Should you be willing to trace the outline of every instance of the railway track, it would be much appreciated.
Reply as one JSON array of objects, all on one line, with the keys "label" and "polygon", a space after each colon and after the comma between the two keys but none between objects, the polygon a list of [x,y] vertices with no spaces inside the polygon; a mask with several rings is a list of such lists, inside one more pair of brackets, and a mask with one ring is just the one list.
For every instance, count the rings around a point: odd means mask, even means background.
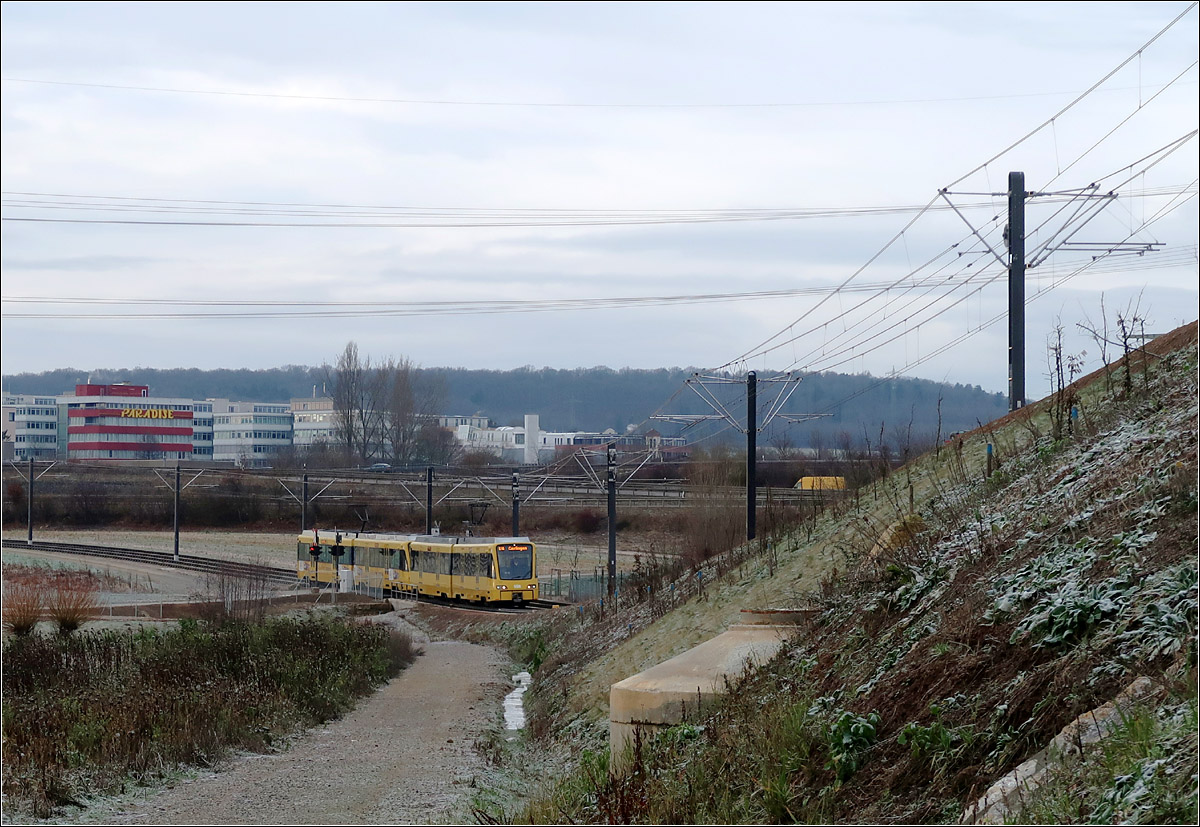
[{"label": "railway track", "polygon": [[526,614],[536,611],[570,606],[570,604],[541,599],[524,601],[519,605],[508,603],[495,603],[483,604],[459,601],[426,595],[421,595],[416,602],[448,607],[464,611],[476,611],[489,613]]},{"label": "railway track", "polygon": [[31,544],[18,540],[4,538],[2,547],[16,551],[26,550],[62,553],[126,561],[210,574],[250,578],[275,584],[295,586],[297,573],[293,570],[247,563],[180,554],[177,561],[172,553],[108,546],[36,541]]},{"label": "railway track", "polygon": [[[35,541],[32,545],[24,541],[4,538],[3,547],[14,551],[29,550],[61,553],[126,561],[203,573],[249,578],[283,586],[295,587],[297,583],[296,571],[241,562],[199,557],[192,555],[180,555],[177,562],[171,553],[110,546]],[[419,601],[461,609],[519,614],[566,605],[547,600],[525,601],[521,606],[505,605],[481,606],[426,596],[420,596]]]}]

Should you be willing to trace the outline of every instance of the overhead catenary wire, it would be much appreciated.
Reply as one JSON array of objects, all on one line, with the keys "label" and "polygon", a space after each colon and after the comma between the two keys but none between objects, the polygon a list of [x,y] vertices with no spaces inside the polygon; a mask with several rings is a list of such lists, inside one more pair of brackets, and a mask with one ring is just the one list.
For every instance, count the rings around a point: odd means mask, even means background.
[{"label": "overhead catenary wire", "polygon": [[[849,401],[897,377],[958,345],[1007,317],[1007,309],[970,330],[892,371],[889,375],[849,396],[827,405],[822,411],[832,411]],[[1029,305],[1043,295],[1085,272],[1091,271],[1103,261],[1105,257],[1096,257],[1081,264],[1067,273],[1056,277],[1052,284],[1026,297],[1025,304]],[[1169,210],[1162,210],[1125,237],[1131,238],[1180,207],[1184,202],[1175,203]],[[828,370],[852,360],[846,360],[836,365],[823,368]],[[1191,196],[1186,200],[1193,200],[1196,196]]]},{"label": "overhead catenary wire", "polygon": [[995,162],[1052,124],[1096,91],[1125,67],[1142,55],[1144,51],[1152,45],[1196,8],[1199,3],[1193,1],[1178,15],[1123,61],[1048,119],[982,163],[948,184],[945,188],[949,189]]},{"label": "overhead catenary wire", "polygon": [[[869,288],[860,284],[844,284],[841,289],[834,287],[835,293],[831,295],[839,295],[857,290],[862,291],[868,290]],[[80,205],[71,205],[62,204],[58,205],[44,205],[37,208],[62,210],[71,209],[87,209],[87,207]],[[500,309],[501,305],[495,304],[486,312],[519,312],[511,309]],[[678,299],[680,302],[687,301],[699,301],[700,299],[693,297],[666,297],[672,300]],[[657,216],[656,217],[663,220],[663,223],[666,223],[666,219],[671,218],[671,219],[678,218],[681,214],[677,214],[669,216],[665,213],[664,213]],[[538,309],[561,309],[564,305],[553,306],[555,305],[547,304],[538,306]],[[716,212],[704,217],[706,219],[716,220],[719,218],[725,220],[724,214],[718,215]],[[955,289],[956,289],[963,284],[967,284],[971,283],[971,279],[965,278],[958,282],[955,283]],[[186,211],[186,209],[195,209],[195,214],[201,215],[202,214],[207,214],[203,212],[203,208],[181,208],[182,211]],[[776,218],[764,219],[751,219],[746,216],[739,216],[737,220],[777,220]],[[688,221],[691,221],[700,217],[696,215],[683,215],[682,218]],[[254,223],[245,223],[247,224],[237,226],[276,226],[274,225],[265,225]],[[114,214],[122,211],[124,208],[113,206],[112,211]],[[28,301],[31,300],[27,298],[13,299],[7,299],[6,297],[5,301]],[[922,209],[918,216],[918,217],[931,209],[928,205]],[[712,301],[729,300],[748,300],[746,299],[739,298],[729,299],[719,299],[713,298]],[[1096,264],[1092,264],[1094,265],[1090,268],[1093,273],[1102,265]],[[472,225],[468,226],[498,226],[490,223],[482,223],[484,224]],[[1059,117],[1071,107],[1069,105],[1066,109],[1062,110],[1055,118]],[[169,210],[163,209],[162,214],[171,214],[174,210]],[[594,216],[595,220],[607,220],[607,217]],[[744,359],[734,360],[734,363],[727,363],[727,367],[730,364],[735,364],[740,362],[744,362]],[[892,296],[885,296],[885,301],[891,301],[895,298]],[[1188,11],[1191,11],[1197,5],[1194,3],[1189,6]],[[365,226],[363,225],[345,224],[337,226]],[[753,355],[745,358],[759,358],[757,357],[763,354],[757,354]],[[234,226],[231,224],[215,224],[215,226]],[[18,205],[14,204],[12,205],[6,204],[5,207],[14,206],[30,206],[28,205]],[[1156,35],[1156,37],[1151,39],[1147,45],[1147,46],[1155,40],[1160,35]],[[1075,206],[1082,206],[1082,202],[1075,201]],[[930,284],[928,285],[930,289],[935,289],[936,285]],[[909,291],[917,288],[911,287],[902,288]],[[562,218],[562,215],[555,216],[551,214],[551,218]],[[434,224],[429,226],[447,226],[444,224]],[[567,225],[560,225],[563,226],[578,226],[578,224],[569,224]],[[506,226],[527,226],[525,225],[518,224],[516,225],[503,225]],[[1084,96],[1079,96],[1081,97],[1071,104],[1072,107],[1076,102]],[[490,217],[486,217],[488,221],[495,220]],[[206,224],[211,222],[198,222],[198,224]],[[934,205],[934,209],[940,208],[939,205]],[[277,226],[290,226],[285,224],[280,224]],[[767,291],[761,291],[765,297]],[[212,318],[219,318],[215,313]],[[438,216],[434,214],[434,219],[437,220]],[[777,293],[777,291],[768,291],[773,293]],[[977,275],[972,278],[979,278],[979,276]],[[1050,122],[1053,123],[1054,119],[1053,117]],[[580,216],[574,216],[577,218],[583,218]],[[880,289],[876,285],[874,289]],[[869,337],[866,341],[872,341]],[[281,211],[280,215],[286,214]],[[1178,21],[1178,17],[1177,19],[1171,25]],[[547,226],[553,226],[553,224],[548,224]],[[109,222],[98,222],[101,223],[111,223]],[[641,216],[640,217],[645,218],[648,216]],[[637,297],[639,300],[643,297]],[[170,222],[161,222],[164,223],[172,223]],[[320,226],[318,225],[309,225],[312,226]],[[526,216],[526,220],[528,220],[528,216]],[[187,224],[191,222],[183,222]],[[1141,48],[1146,48],[1146,45]],[[456,224],[455,226],[462,226]],[[527,304],[524,306],[531,306]],[[659,298],[665,298],[663,297],[656,297]],[[1184,15],[1180,15],[1181,18]],[[1170,29],[1170,26],[1166,27]],[[1105,81],[1101,81],[1102,84]],[[1094,90],[1097,87],[1093,87]],[[1174,198],[1172,202],[1174,204]],[[622,216],[618,216],[620,219]],[[714,293],[709,295],[715,295]],[[7,317],[10,314],[6,314]],[[166,315],[164,318],[168,318]],[[253,316],[249,317],[253,319]],[[883,335],[882,333],[877,335]],[[730,220],[735,220],[731,218]],[[710,300],[706,298],[705,300]],[[481,310],[480,312],[485,312]],[[986,283],[985,279],[984,283]]]},{"label": "overhead catenary wire", "polygon": [[[1163,146],[1145,155],[1141,158],[1131,164],[1126,165],[1115,171],[1104,176],[1100,181],[1105,181],[1118,175],[1122,172],[1127,171],[1140,164],[1148,164],[1148,168],[1159,163],[1167,157],[1177,151],[1188,142],[1196,137],[1197,131],[1193,130],[1180,137],[1175,139]],[[819,330],[822,325],[817,325],[804,332],[791,336],[787,339],[781,341],[777,341],[768,348],[761,346],[757,351],[745,354],[734,362],[760,355],[764,355],[769,352],[776,350],[794,341]],[[919,324],[912,326],[919,329],[920,324],[924,324],[929,322],[961,303],[961,298],[942,310],[932,315]],[[1081,190],[1071,197],[1061,209],[1065,209],[1083,197],[1085,191]],[[1031,253],[1035,255],[1040,251],[1049,250],[1049,245],[1053,239],[1049,239],[1044,243],[1035,248]],[[883,295],[883,291],[880,292],[859,303],[856,308],[861,308],[880,296]],[[1035,234],[1040,228],[1047,226],[1052,219],[1047,217],[1038,227],[1033,228],[1029,235]],[[1126,179],[1114,185],[1112,189],[1118,189],[1126,182],[1140,173],[1130,173]],[[770,342],[776,339],[784,333],[792,329],[796,323],[795,321],[790,326],[766,341]],[[850,277],[852,278],[864,269],[877,258],[884,250],[880,250],[863,268],[861,268]],[[883,249],[885,249],[896,241],[900,234],[893,237]],[[816,308],[811,308],[808,312],[800,317],[797,322],[804,318]],[[793,367],[801,362],[798,358],[788,367]],[[897,324],[893,324],[885,328],[889,331],[895,328]],[[872,347],[864,352],[872,352],[878,349],[878,347]],[[845,335],[847,331],[845,330],[838,334],[839,337]],[[909,226],[921,216],[918,215]],[[895,341],[896,336],[887,341]],[[1082,223],[1074,230],[1077,232]],[[981,236],[980,241],[986,243]],[[733,363],[727,363],[723,368]],[[860,356],[865,354],[863,352],[857,355]],[[1084,188],[1087,189],[1094,189],[1094,187]],[[831,369],[828,366],[823,369]],[[1092,151],[1090,148],[1085,151]],[[902,322],[907,323],[907,319]],[[1086,199],[1084,199],[1086,207]],[[908,226],[904,228],[907,230]]]},{"label": "overhead catenary wire", "polygon": [[[1106,82],[1131,60],[1152,44],[1198,4],[1192,2],[1187,9],[1145,44],[1132,56],[1110,72],[1088,90],[1043,124],[1016,141],[1004,150],[962,176],[947,187],[943,188],[943,192],[976,172],[986,169],[991,164],[1045,128],[1046,124],[1051,124]],[[856,342],[852,346],[844,347],[839,355],[847,356],[846,361],[830,363],[810,363],[803,366],[808,370],[831,369],[839,366],[850,360],[860,359],[863,354],[862,345],[882,338],[887,331],[901,325],[906,328],[901,334],[887,338],[871,347],[871,351],[877,350],[909,333],[908,318],[901,322],[891,324],[882,332],[875,325],[872,335]],[[802,321],[817,308],[811,308],[773,336],[767,339],[755,348],[724,364],[719,369],[724,369],[736,365],[745,364],[746,360],[761,356],[794,342],[805,334],[793,335],[779,342],[780,337],[794,330],[796,324]],[[1076,208],[1076,214],[1067,224],[1074,227],[1067,239],[1085,225],[1089,217],[1097,212],[1083,195],[1088,191],[1096,191],[1096,184],[1076,192],[1062,209]],[[928,211],[928,208],[920,213],[899,233],[887,242],[881,250],[871,257],[867,264],[855,271],[837,291],[848,287],[850,282],[877,259],[885,251],[894,244],[897,238],[902,238],[911,226]],[[1161,156],[1150,165],[1156,164],[1196,135],[1194,131],[1131,165],[1125,169],[1131,168],[1156,154]],[[1131,115],[1125,118],[1115,127],[1109,130],[1102,138],[1091,145],[1066,167],[1071,168],[1130,120]],[[962,296],[949,305],[943,305],[920,323],[924,324],[942,315],[965,300],[969,296]],[[992,319],[967,332],[952,342],[956,344],[976,334],[981,330],[995,323],[996,319],[1004,318],[1006,314],[1002,313]],[[1156,214],[1156,220],[1179,207],[1184,200],[1192,200],[1195,195],[1189,195],[1184,199],[1174,198]],[[1084,270],[1097,267],[1097,262],[1105,260],[1112,253],[1108,252],[1094,257],[1073,272],[1068,278]],[[907,370],[935,355],[943,352],[953,345],[947,344],[924,356],[918,356],[918,361],[909,363],[901,370]],[[1064,231],[1060,229],[1036,249],[1043,251],[1052,249],[1055,237],[1062,235]],[[1052,288],[1038,291],[1025,299],[1027,305]],[[1195,62],[1173,79],[1172,84],[1176,82],[1194,67]],[[1034,234],[1048,226],[1051,219],[1046,219],[1039,227],[1033,229]],[[873,301],[884,293],[875,294],[860,304],[861,307]],[[1001,270],[987,280],[997,279],[1005,275],[1005,271]],[[1150,222],[1145,222],[1130,237],[1147,228]],[[1051,182],[1061,177],[1063,167],[1059,164],[1060,172],[1052,178]],[[1144,104],[1150,101],[1139,101],[1138,109],[1132,114],[1142,110]],[[816,325],[806,333],[811,334],[824,326]],[[802,357],[793,361],[789,368],[802,363]],[[1054,286],[1061,284],[1067,280],[1063,278],[1055,281]],[[931,309],[936,302],[928,302],[925,309]],[[845,329],[840,333],[835,335],[835,339],[847,333]],[[920,330],[920,324],[913,328]],[[828,300],[828,296],[818,306]],[[987,244],[981,236],[980,241]],[[894,371],[893,376],[898,374]]]},{"label": "overhead catenary wire", "polygon": [[[1108,174],[1098,180],[1105,181],[1133,168],[1139,164],[1148,163],[1153,165],[1158,163],[1181,148],[1189,141],[1196,137],[1196,130],[1192,130],[1184,135],[1149,153],[1131,164],[1124,166]],[[821,325],[816,325],[803,332],[792,336],[785,340],[777,342],[769,348],[762,349],[753,356],[761,355],[776,350],[806,335],[810,335],[820,329]],[[1060,210],[1069,207],[1073,203],[1081,201],[1086,206],[1089,199],[1083,198],[1085,192],[1081,191],[1072,196]],[[884,295],[885,291],[879,291],[861,302],[855,306],[854,310],[859,309],[869,304],[873,301]],[[1030,255],[1035,256],[1048,250],[1050,245],[1052,238],[1036,247],[1030,251]],[[1035,234],[1048,225],[1053,220],[1054,215],[1045,219],[1038,225],[1032,228],[1029,233],[1031,235]],[[1112,189],[1118,189],[1125,183],[1133,177],[1135,177],[1136,173],[1127,175],[1127,178],[1113,185]],[[800,357],[792,362],[789,368],[801,363],[804,357]],[[845,336],[850,328],[838,333],[836,338]],[[924,320],[927,322],[941,315],[943,311],[933,315],[930,319]],[[996,276],[988,279],[989,283],[1004,274],[1001,273]],[[1045,258],[1044,254],[1041,259],[1035,259],[1035,265]],[[979,241],[985,244],[987,243],[985,239],[980,236]],[[956,306],[962,302],[956,301],[952,306]],[[811,351],[805,356],[811,356],[813,352]],[[871,348],[869,352],[876,350],[878,348]],[[977,231],[973,230],[973,234],[978,235]],[[896,325],[891,325],[888,329],[892,328]],[[824,342],[823,347],[829,344]],[[1185,191],[1190,188],[1184,187]],[[894,243],[894,239],[889,243]],[[1089,190],[1094,188],[1088,187]],[[951,249],[956,245],[952,245]]]},{"label": "overhead catenary wire", "polygon": [[[802,321],[817,310],[837,292],[829,294],[803,313],[799,318],[786,328],[761,342],[753,348],[717,367],[716,370],[721,370],[760,354],[763,348],[781,336],[798,322]],[[936,202],[936,195],[929,203],[908,222],[902,230],[897,233],[864,264],[851,273],[838,287],[839,291],[864,271],[903,236],[904,232],[913,226],[917,221]]]}]

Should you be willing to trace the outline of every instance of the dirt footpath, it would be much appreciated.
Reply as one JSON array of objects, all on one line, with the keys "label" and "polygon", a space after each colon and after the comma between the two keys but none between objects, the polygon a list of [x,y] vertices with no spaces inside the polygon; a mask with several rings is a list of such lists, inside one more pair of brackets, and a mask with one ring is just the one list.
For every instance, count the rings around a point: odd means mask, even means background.
[{"label": "dirt footpath", "polygon": [[500,721],[503,697],[512,687],[504,658],[492,648],[461,642],[420,640],[424,654],[396,678],[340,720],[306,733],[279,755],[241,757],[220,772],[180,783],[94,822],[112,824],[290,824],[445,823],[464,820],[468,812],[475,779],[484,763],[473,747],[475,739]]}]

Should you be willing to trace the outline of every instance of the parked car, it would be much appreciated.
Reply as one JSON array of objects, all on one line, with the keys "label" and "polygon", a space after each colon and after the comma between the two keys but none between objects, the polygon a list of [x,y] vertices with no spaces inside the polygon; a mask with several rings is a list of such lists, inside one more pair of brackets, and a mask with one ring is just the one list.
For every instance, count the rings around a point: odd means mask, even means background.
[{"label": "parked car", "polygon": [[366,471],[373,472],[386,472],[391,470],[391,465],[382,462],[373,464],[365,468]]}]

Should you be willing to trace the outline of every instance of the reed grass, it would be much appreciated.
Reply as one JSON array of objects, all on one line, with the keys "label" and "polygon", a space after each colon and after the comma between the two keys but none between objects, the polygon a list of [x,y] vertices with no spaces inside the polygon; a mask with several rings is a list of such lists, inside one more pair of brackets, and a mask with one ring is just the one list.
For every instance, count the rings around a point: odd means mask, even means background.
[{"label": "reed grass", "polygon": [[60,634],[68,635],[76,631],[99,610],[99,603],[95,589],[88,586],[68,585],[54,589],[47,604],[47,616],[55,623]]},{"label": "reed grass", "polygon": [[17,581],[4,583],[2,618],[4,629],[19,637],[30,634],[41,619],[44,607],[42,590],[33,584]]}]

